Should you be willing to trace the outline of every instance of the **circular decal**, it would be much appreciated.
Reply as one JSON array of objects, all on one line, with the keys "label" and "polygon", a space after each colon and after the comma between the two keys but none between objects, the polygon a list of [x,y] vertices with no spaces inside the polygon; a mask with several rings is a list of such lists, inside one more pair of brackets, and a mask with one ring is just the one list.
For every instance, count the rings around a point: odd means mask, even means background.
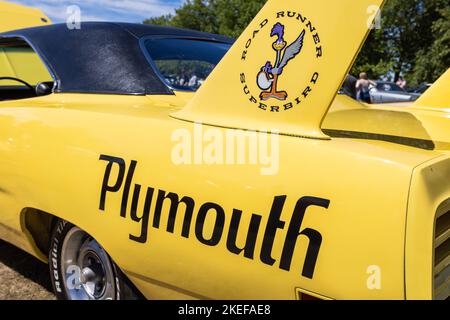
[{"label": "circular decal", "polygon": [[314,24],[300,13],[292,11],[283,11],[276,13],[275,19],[264,19],[252,33],[251,37],[245,42],[241,58],[242,66],[240,74],[240,81],[243,87],[243,92],[254,106],[264,111],[277,112],[286,111],[298,106],[312,94],[314,86],[319,80],[319,73],[311,68],[311,61],[319,59],[323,56],[323,50],[319,34]]}]

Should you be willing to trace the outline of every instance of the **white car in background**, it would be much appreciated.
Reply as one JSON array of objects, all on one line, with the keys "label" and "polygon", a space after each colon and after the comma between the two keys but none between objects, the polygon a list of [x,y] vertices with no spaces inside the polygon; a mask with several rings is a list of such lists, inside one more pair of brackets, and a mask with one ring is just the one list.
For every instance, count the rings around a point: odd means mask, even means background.
[{"label": "white car in background", "polygon": [[408,102],[417,100],[420,96],[420,94],[414,93],[410,93],[403,89],[395,83],[391,82],[381,81],[377,81],[375,86],[370,87],[371,102],[376,104],[381,103],[385,103]]}]

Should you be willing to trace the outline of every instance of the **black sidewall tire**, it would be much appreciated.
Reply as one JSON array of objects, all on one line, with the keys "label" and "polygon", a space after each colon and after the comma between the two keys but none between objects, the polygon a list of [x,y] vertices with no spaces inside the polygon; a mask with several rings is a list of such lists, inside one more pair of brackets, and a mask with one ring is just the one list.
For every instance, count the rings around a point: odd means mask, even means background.
[{"label": "black sidewall tire", "polygon": [[[63,270],[60,269],[62,265],[61,260],[62,247],[67,233],[76,226],[64,220],[58,220],[53,229],[53,230],[50,242],[49,257],[48,255],[49,261],[50,277],[55,295],[58,300],[68,300],[69,298],[66,292],[66,287],[64,283]],[[114,284],[116,295],[115,299],[119,300],[123,299],[128,300],[133,300],[142,298],[142,296],[137,292],[135,287],[129,281],[108,255],[111,263],[114,275]]]}]

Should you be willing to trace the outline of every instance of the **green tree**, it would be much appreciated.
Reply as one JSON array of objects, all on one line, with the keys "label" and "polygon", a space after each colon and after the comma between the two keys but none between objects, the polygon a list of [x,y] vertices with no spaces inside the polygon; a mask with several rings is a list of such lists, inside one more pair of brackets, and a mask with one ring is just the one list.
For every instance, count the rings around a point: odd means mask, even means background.
[{"label": "green tree", "polygon": [[144,23],[151,24],[171,26],[196,30],[213,33],[217,33],[237,38],[262,7],[266,1],[262,0],[187,0],[180,8],[176,10],[175,15],[168,15],[160,17],[152,18],[145,20]]},{"label": "green tree", "polygon": [[432,82],[449,67],[448,50],[448,20],[445,16],[450,7],[448,0],[387,0],[386,4],[382,11],[381,29],[372,31],[351,71],[355,74],[365,70],[374,78],[390,73],[394,76],[391,80],[396,81],[400,75],[403,75],[410,85],[417,85],[421,82]]},{"label": "green tree", "polygon": [[436,38],[430,47],[426,48],[421,48],[418,52],[416,58],[416,63],[411,74],[411,82],[418,83],[422,81],[431,82],[439,77],[450,65],[450,7],[447,7],[440,10],[441,18],[433,22],[431,29],[436,36]]},{"label": "green tree", "polygon": [[[392,80],[396,80],[401,75],[407,80],[410,85],[417,85],[423,82],[434,82],[450,65],[450,0],[388,0],[382,12],[381,29],[372,31],[352,69],[351,73],[356,75],[363,71],[368,73],[371,78],[378,78],[383,75],[392,75]],[[148,19],[144,23],[172,26],[222,34],[233,37],[238,37],[264,4],[267,0],[187,0],[174,14]]]},{"label": "green tree", "polygon": [[173,15],[169,14],[167,15],[163,15],[158,17],[154,17],[147,19],[142,23],[147,24],[148,24],[164,26],[170,26],[172,25]]}]

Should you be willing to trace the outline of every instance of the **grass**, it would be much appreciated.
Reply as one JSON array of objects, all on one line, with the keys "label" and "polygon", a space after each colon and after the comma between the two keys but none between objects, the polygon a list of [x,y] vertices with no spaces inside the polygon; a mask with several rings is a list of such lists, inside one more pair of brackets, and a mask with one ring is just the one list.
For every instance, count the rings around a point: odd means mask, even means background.
[{"label": "grass", "polygon": [[49,270],[48,266],[32,256],[13,246],[0,240],[0,300],[51,300],[56,298],[52,292],[52,286],[50,281]]}]

